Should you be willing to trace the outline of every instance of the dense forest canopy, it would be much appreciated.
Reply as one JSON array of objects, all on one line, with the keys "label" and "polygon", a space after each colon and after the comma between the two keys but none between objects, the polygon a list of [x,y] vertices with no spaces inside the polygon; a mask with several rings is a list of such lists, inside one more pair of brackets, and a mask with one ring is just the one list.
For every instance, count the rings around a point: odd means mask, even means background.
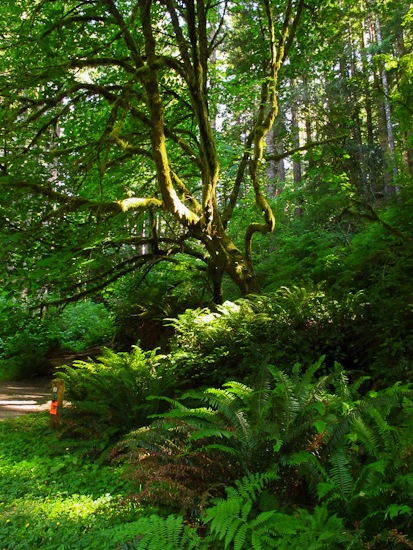
[{"label": "dense forest canopy", "polygon": [[295,190],[295,216],[310,199],[306,189],[347,196],[337,207],[337,215],[343,212],[374,218],[377,200],[386,200],[406,188],[413,169],[411,125],[411,10],[407,2],[299,1],[274,2],[146,1],[26,1],[8,2],[1,9],[1,130],[0,225],[3,254],[2,283],[41,302],[77,299],[101,291],[126,274],[133,274],[136,284],[161,262],[179,263],[201,273],[217,303],[222,300],[222,275],[228,275],[242,294],[259,292],[261,286],[254,267],[256,234],[266,236],[267,251],[275,245],[269,236],[275,229],[277,201],[284,189]]},{"label": "dense forest canopy", "polygon": [[[251,262],[251,243],[254,233],[274,230],[273,214],[261,190],[259,167],[263,157],[264,138],[272,126],[278,109],[276,90],[279,71],[292,42],[302,8],[302,1],[293,7],[292,2],[276,9],[277,20],[269,3],[244,7],[254,25],[256,47],[260,50],[256,74],[251,75],[251,86],[258,85],[261,90],[256,112],[252,114],[239,168],[228,200],[222,201],[219,141],[214,134],[219,98],[216,88],[224,87],[229,78],[224,76],[213,82],[210,68],[213,63],[222,68],[229,63],[218,61],[219,52],[226,49],[226,34],[234,23],[231,11],[237,10],[237,4],[200,2],[99,2],[43,2],[32,5],[16,4],[7,15],[8,28],[5,32],[4,74],[4,185],[12,190],[12,199],[27,202],[27,211],[21,214],[30,227],[37,226],[36,243],[43,242],[42,232],[48,235],[47,255],[59,248],[74,258],[78,269],[98,251],[107,256],[109,250],[116,250],[116,259],[105,271],[106,279],[183,252],[229,275],[244,293],[258,290]],[[246,232],[245,249],[242,253],[226,230],[239,197],[240,187],[248,171],[258,206],[264,215],[262,223],[251,221]],[[102,285],[102,277],[91,275],[91,284]]]}]

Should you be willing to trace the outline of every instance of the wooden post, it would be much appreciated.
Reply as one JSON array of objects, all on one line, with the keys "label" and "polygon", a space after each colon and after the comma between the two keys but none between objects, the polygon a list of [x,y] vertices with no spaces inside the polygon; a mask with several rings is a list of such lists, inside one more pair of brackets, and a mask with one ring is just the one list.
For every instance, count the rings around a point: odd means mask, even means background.
[{"label": "wooden post", "polygon": [[50,425],[52,429],[57,429],[61,424],[61,415],[63,407],[64,391],[64,380],[56,378],[52,380],[52,398],[50,408]]}]

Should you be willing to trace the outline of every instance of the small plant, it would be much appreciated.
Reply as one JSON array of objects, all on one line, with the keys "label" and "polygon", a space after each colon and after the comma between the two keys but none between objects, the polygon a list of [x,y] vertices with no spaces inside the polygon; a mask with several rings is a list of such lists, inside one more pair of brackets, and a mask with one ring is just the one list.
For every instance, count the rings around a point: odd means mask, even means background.
[{"label": "small plant", "polygon": [[148,517],[144,517],[133,524],[134,538],[130,541],[121,545],[119,550],[208,550],[209,547],[205,541],[199,536],[195,530],[183,524],[183,517],[170,515],[164,518],[154,514]]},{"label": "small plant", "polygon": [[227,498],[217,500],[214,505],[206,510],[204,520],[209,526],[209,539],[222,540],[224,549],[231,548],[235,550],[263,550],[267,548],[274,548],[284,550],[293,549],[326,549],[354,548],[353,544],[357,540],[345,529],[342,519],[330,515],[326,507],[316,507],[312,513],[305,509],[298,508],[288,513],[282,510],[273,509],[265,511],[259,511],[259,498],[265,487],[276,476],[267,473],[253,476],[236,482],[235,487],[226,488]]},{"label": "small plant", "polygon": [[74,404],[75,410],[99,419],[102,423],[115,428],[119,431],[124,432],[146,424],[148,416],[157,412],[160,408],[156,402],[147,402],[146,397],[150,395],[167,394],[171,389],[174,381],[173,374],[167,370],[156,350],[145,352],[139,346],[135,346],[131,353],[122,352],[116,353],[109,349],[105,348],[102,355],[96,361],[75,361],[73,366],[64,366],[60,375],[65,381],[67,389],[67,397]]}]

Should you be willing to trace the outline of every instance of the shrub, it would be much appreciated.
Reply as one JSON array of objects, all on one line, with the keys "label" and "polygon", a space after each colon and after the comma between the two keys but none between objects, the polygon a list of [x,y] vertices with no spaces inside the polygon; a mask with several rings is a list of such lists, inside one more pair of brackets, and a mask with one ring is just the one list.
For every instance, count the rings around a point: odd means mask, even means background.
[{"label": "shrub", "polygon": [[[170,360],[182,383],[187,386],[219,385],[229,379],[235,378],[253,383],[260,363],[267,357],[281,369],[288,369],[295,361],[308,367],[322,355],[326,355],[326,364],[332,366],[335,360],[352,362],[353,344],[357,338],[357,322],[364,314],[365,306],[362,293],[350,294],[340,303],[330,298],[319,288],[312,290],[295,287],[291,289],[283,288],[267,296],[252,296],[232,302],[226,302],[214,311],[207,309],[188,310],[183,314],[169,321],[176,331],[171,341]],[[353,356],[353,362],[357,362],[357,357]]]},{"label": "shrub", "polygon": [[95,303],[90,300],[73,304],[69,304],[58,317],[55,328],[55,334],[62,348],[72,350],[78,352],[92,347],[109,344],[114,335],[115,331],[114,317],[106,308],[103,304]]},{"label": "shrub", "polygon": [[2,342],[2,349],[0,352],[0,379],[16,379],[45,374],[49,369],[49,365],[47,355],[54,343],[53,335],[50,331],[48,326],[37,320],[31,319],[27,324],[18,328],[14,334],[5,338]]},{"label": "shrub", "polygon": [[[257,390],[234,381],[226,383],[223,388],[189,392],[176,401],[165,399],[173,406],[169,412],[160,414],[158,421],[129,435],[125,444],[135,470],[136,480],[142,484],[146,497],[174,493],[176,509],[186,511],[185,497],[191,493],[193,510],[205,508],[205,497],[221,482],[224,464],[227,485],[232,485],[240,474],[245,473],[249,479],[271,472],[278,475],[269,488],[274,514],[262,515],[260,522],[248,524],[252,508],[251,503],[244,505],[237,499],[215,515],[219,538],[225,538],[226,547],[239,528],[239,549],[248,540],[273,532],[274,542],[281,534],[283,543],[298,547],[306,540],[300,524],[307,524],[307,536],[311,530],[319,531],[324,523],[331,536],[330,547],[339,545],[342,527],[350,534],[357,526],[359,538],[372,546],[377,538],[389,542],[396,531],[408,541],[413,535],[410,519],[412,480],[412,388],[398,384],[379,392],[370,392],[365,398],[358,392],[363,379],[350,385],[343,370],[338,367],[329,375],[320,376],[322,359],[304,372],[296,365],[290,375],[268,365],[268,376]],[[287,522],[278,516],[280,510],[290,516],[291,533],[283,532],[281,526]],[[314,515],[301,511],[299,522],[291,512],[301,506],[308,507]],[[197,483],[202,490],[197,495],[194,489]],[[225,513],[234,516],[224,522]],[[287,534],[298,535],[296,539],[288,538]],[[202,484],[199,471],[203,464]],[[324,547],[320,530],[320,548]],[[178,473],[185,468],[185,477]],[[146,465],[151,470],[145,475]]]},{"label": "shrub", "polygon": [[156,351],[144,352],[139,346],[135,346],[131,353],[122,352],[116,353],[109,349],[105,348],[102,356],[98,357],[97,361],[75,361],[73,366],[62,366],[60,377],[65,379],[68,399],[74,404],[76,410],[98,419],[104,424],[122,432],[144,425],[147,421],[148,415],[158,412],[158,405],[154,401],[148,402],[145,398],[150,395],[166,394],[170,392],[174,381],[173,373],[169,372]]}]

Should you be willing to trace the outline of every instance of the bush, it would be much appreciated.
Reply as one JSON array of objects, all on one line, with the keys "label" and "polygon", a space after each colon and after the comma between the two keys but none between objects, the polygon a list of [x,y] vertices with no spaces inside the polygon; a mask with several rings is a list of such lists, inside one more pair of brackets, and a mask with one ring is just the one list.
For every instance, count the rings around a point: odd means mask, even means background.
[{"label": "bush", "polygon": [[107,426],[121,432],[144,425],[149,415],[158,412],[157,403],[145,400],[148,395],[164,395],[171,391],[174,380],[173,373],[169,372],[156,351],[146,352],[136,345],[131,353],[116,353],[107,348],[103,350],[103,355],[98,357],[97,361],[74,361],[74,365],[61,367],[61,372],[59,376],[65,380],[67,396],[77,410],[97,419]]},{"label": "bush", "polygon": [[214,312],[209,309],[188,310],[177,318],[169,321],[175,329],[175,335],[171,340],[170,360],[179,378],[184,385],[193,387],[199,385],[221,384],[229,379],[247,380],[252,383],[259,372],[259,366],[268,356],[279,368],[288,369],[296,361],[306,367],[325,354],[327,366],[332,366],[335,360],[349,363],[352,367],[357,361],[357,356],[353,354],[353,346],[357,338],[357,323],[364,314],[365,306],[362,293],[350,294],[340,303],[330,298],[319,287],[312,290],[295,287],[291,289],[282,288],[273,294],[249,297],[232,302],[226,302]]},{"label": "bush", "polygon": [[[392,547],[376,545],[379,540],[389,545],[397,533],[407,548],[411,547],[412,528],[411,513],[412,468],[411,443],[413,394],[411,386],[398,384],[381,391],[361,395],[360,388],[364,378],[350,385],[344,371],[337,366],[333,373],[320,377],[322,359],[303,372],[296,364],[289,375],[268,365],[268,377],[257,390],[236,382],[227,382],[223,388],[189,392],[178,401],[168,400],[173,407],[150,426],[131,433],[124,442],[136,481],[143,490],[134,500],[139,503],[145,498],[168,512],[173,504],[179,512],[205,509],[213,492],[222,487],[222,473],[226,475],[226,486],[234,485],[241,490],[226,489],[227,497],[205,511],[216,539],[225,539],[225,547],[232,539],[236,548],[254,548],[253,539],[262,539],[262,546],[278,548],[304,548],[307,540],[318,541],[314,548],[342,548],[344,542],[361,541],[369,548]],[[234,476],[243,471],[246,476],[242,487]]]},{"label": "bush", "polygon": [[115,332],[115,328],[114,317],[107,309],[104,304],[98,304],[89,300],[86,301],[68,305],[59,316],[55,328],[55,334],[62,348],[74,351],[79,352],[92,347],[109,344],[113,337]]},{"label": "bush", "polygon": [[20,328],[12,335],[2,340],[2,348],[0,351],[0,379],[16,379],[45,374],[49,371],[49,363],[47,357],[47,353],[53,345],[53,336],[49,330],[48,326],[32,319],[27,325]]},{"label": "bush", "polygon": [[96,304],[90,301],[68,305],[59,315],[54,311],[48,312],[43,316],[35,315],[23,304],[0,298],[0,313],[5,321],[0,333],[0,379],[13,379],[45,374],[50,370],[48,355],[50,351],[59,347],[72,351],[79,352],[88,348],[110,343],[115,331],[114,318],[103,304]]}]

